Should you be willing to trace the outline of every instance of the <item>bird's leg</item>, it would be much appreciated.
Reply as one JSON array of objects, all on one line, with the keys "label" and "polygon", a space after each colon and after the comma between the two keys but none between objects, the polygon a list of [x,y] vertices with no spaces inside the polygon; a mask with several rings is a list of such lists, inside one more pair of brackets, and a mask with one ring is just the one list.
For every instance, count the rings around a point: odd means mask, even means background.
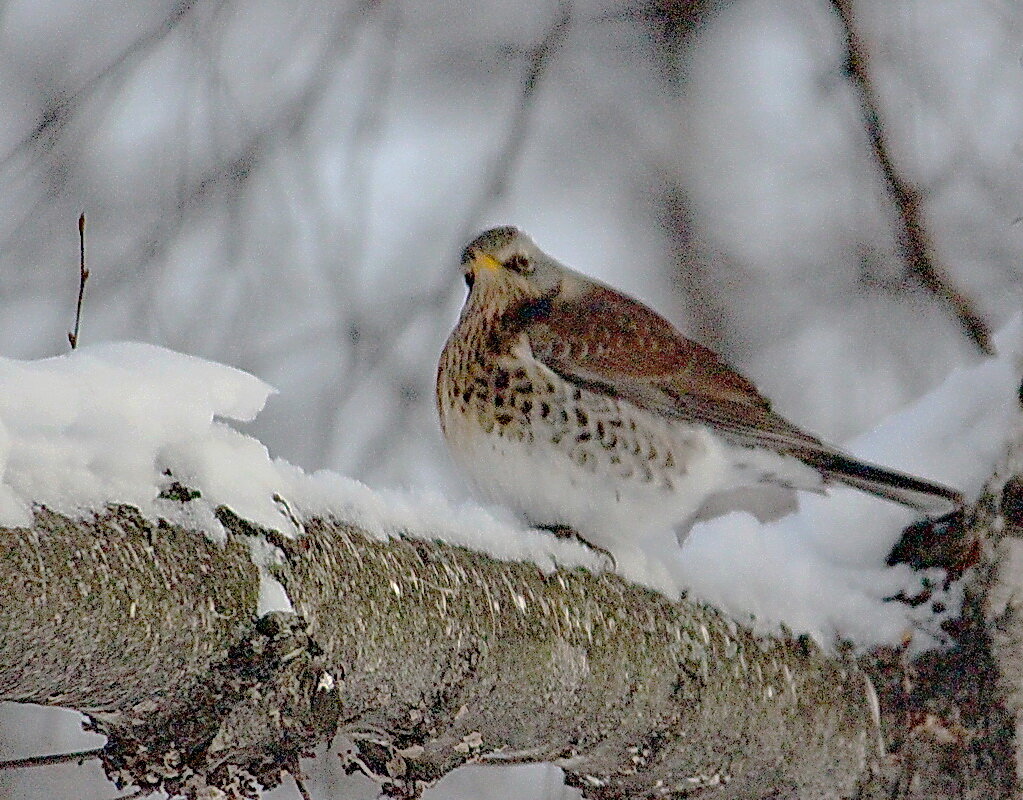
[{"label": "bird's leg", "polygon": [[611,552],[588,541],[580,533],[570,526],[561,524],[537,524],[533,527],[550,532],[556,537],[562,539],[573,539],[585,546],[585,547],[606,557],[610,563],[611,571],[615,571],[617,567],[616,560]]}]

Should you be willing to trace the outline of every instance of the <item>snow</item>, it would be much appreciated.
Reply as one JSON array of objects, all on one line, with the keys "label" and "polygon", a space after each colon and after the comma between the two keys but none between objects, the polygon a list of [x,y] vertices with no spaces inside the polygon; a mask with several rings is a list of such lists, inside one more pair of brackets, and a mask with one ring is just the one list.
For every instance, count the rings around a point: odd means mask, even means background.
[{"label": "snow", "polygon": [[[825,496],[801,495],[799,513],[762,526],[747,516],[734,514],[708,522],[693,531],[672,573],[701,597],[739,617],[754,615],[759,627],[782,621],[795,632],[808,632],[827,644],[837,633],[858,642],[896,642],[910,630],[928,622],[931,605],[919,606],[917,621],[903,605],[881,601],[903,589],[915,595],[921,578],[906,567],[886,568],[882,562],[904,527],[915,519],[913,510],[840,486]],[[1008,442],[1019,433],[1022,418],[1017,394],[1023,372],[1023,316],[1018,316],[995,337],[998,356],[952,372],[939,386],[871,431],[849,443],[846,449],[861,458],[931,478],[962,489],[968,499],[976,496],[984,482],[1005,458]],[[954,611],[960,601],[954,586],[950,596],[933,596]],[[926,630],[919,645],[928,644]]]},{"label": "snow", "polygon": [[[608,559],[575,543],[527,529],[506,511],[450,502],[436,491],[377,490],[329,470],[311,473],[271,455],[263,444],[228,424],[254,420],[274,390],[267,383],[238,369],[146,344],[120,343],[85,347],[63,356],[35,361],[0,359],[0,524],[10,527],[30,525],[33,503],[73,516],[85,516],[112,503],[132,504],[151,519],[162,517],[222,541],[226,534],[212,512],[222,503],[253,523],[299,537],[303,517],[334,516],[382,537],[405,534],[463,545],[508,560],[532,560],[547,571],[559,566],[604,569]],[[829,496],[803,495],[798,512],[768,525],[737,513],[696,526],[682,549],[667,531],[648,531],[637,550],[616,550],[617,568],[625,577],[675,596],[687,591],[767,630],[781,622],[827,643],[838,633],[859,642],[897,641],[924,622],[901,605],[882,602],[884,597],[917,587],[920,578],[905,568],[884,568],[882,559],[914,512],[852,490],[837,488]],[[1017,398],[1023,348],[1023,315],[1004,328],[996,340],[1000,356],[952,372],[937,388],[848,446],[854,455],[947,482],[975,494],[1004,454],[1004,447],[1021,422]],[[251,552],[263,575],[258,611],[291,609],[285,590],[267,571],[278,555],[274,547],[253,538]],[[176,483],[202,494],[188,503],[162,496]],[[954,608],[954,593],[943,601]]]},{"label": "snow", "polygon": [[[508,515],[469,505],[455,507],[435,492],[374,491],[355,480],[326,471],[310,475],[281,459],[272,459],[263,443],[228,426],[228,421],[253,421],[274,390],[261,380],[235,368],[143,343],[113,343],[84,347],[63,356],[34,361],[0,359],[0,526],[14,527],[31,525],[33,504],[79,518],[112,504],[132,504],[150,519],[163,518],[223,542],[227,534],[213,512],[221,504],[250,521],[292,537],[301,531],[296,517],[332,514],[382,537],[408,532],[484,550],[507,560],[535,559],[550,571],[558,564],[599,568],[603,559],[572,541],[543,541]],[[265,569],[275,560],[272,548],[253,545],[253,560],[262,568],[258,611],[292,610],[285,591]],[[175,483],[202,495],[189,503],[163,496]]]},{"label": "snow", "polygon": [[33,501],[71,516],[112,503],[131,503],[150,516],[166,509],[157,496],[171,483],[163,471],[170,469],[175,480],[201,486],[208,500],[221,502],[245,485],[244,460],[235,476],[223,469],[223,455],[261,449],[260,444],[237,433],[218,420],[252,421],[273,390],[266,383],[240,370],[139,342],[90,346],[64,356],[34,361],[0,360],[0,465],[3,469],[0,499],[0,523],[8,526],[29,525]]}]

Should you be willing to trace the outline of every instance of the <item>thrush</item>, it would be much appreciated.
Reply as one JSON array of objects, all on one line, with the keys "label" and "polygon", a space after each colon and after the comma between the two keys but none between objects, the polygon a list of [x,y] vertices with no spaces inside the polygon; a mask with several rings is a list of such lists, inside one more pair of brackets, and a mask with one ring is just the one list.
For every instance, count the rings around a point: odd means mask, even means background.
[{"label": "thrush", "polygon": [[591,545],[614,552],[622,542],[652,528],[671,528],[681,540],[695,521],[743,509],[766,521],[793,509],[796,490],[824,492],[831,483],[842,483],[929,514],[952,511],[962,503],[959,492],[937,483],[856,459],[795,426],[777,413],[752,383],[705,346],[687,338],[648,306],[553,259],[515,226],[488,229],[467,245],[460,260],[469,292],[459,319],[440,356],[436,386],[440,424],[451,453],[484,499],[507,506],[538,527],[574,532]]}]

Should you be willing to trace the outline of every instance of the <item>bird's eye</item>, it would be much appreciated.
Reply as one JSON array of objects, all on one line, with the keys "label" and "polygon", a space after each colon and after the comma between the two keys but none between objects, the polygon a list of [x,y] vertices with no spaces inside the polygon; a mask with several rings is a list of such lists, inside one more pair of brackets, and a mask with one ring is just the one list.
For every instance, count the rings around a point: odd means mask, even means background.
[{"label": "bird's eye", "polygon": [[504,267],[521,274],[528,274],[532,272],[532,266],[527,257],[521,254],[514,254],[504,262]]},{"label": "bird's eye", "polygon": [[473,287],[475,279],[474,273],[471,270],[464,273],[464,279],[469,291],[471,291]]}]

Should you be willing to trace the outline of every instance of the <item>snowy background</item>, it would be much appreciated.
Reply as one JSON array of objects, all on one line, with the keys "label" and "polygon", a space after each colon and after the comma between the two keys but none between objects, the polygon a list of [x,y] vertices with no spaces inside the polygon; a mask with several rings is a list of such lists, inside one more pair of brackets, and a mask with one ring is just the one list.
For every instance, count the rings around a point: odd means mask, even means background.
[{"label": "snowy background", "polygon": [[[435,360],[464,296],[455,256],[469,236],[488,224],[517,223],[559,259],[641,297],[750,375],[784,415],[836,442],[848,442],[982,357],[946,308],[910,274],[896,246],[894,220],[843,64],[842,29],[827,0],[735,0],[538,3],[376,2],[22,2],[0,3],[0,356],[25,360],[63,353],[77,289],[77,216],[87,211],[90,267],[82,342],[148,341],[245,369],[280,389],[253,424],[242,426],[280,456],[307,469],[332,468],[376,487],[436,489],[456,500],[466,495],[442,448],[431,402]],[[923,213],[939,263],[995,330],[1020,307],[1023,237],[1023,11],[1006,0],[859,0],[857,22],[867,44],[893,160],[924,197]],[[0,720],[0,758],[92,746],[72,715],[3,705]],[[516,771],[460,770],[435,797],[568,797],[555,770],[533,767]],[[0,797],[110,798],[114,793],[94,765],[0,774]],[[370,785],[328,774],[330,758],[316,760],[314,793],[373,797]]]}]

